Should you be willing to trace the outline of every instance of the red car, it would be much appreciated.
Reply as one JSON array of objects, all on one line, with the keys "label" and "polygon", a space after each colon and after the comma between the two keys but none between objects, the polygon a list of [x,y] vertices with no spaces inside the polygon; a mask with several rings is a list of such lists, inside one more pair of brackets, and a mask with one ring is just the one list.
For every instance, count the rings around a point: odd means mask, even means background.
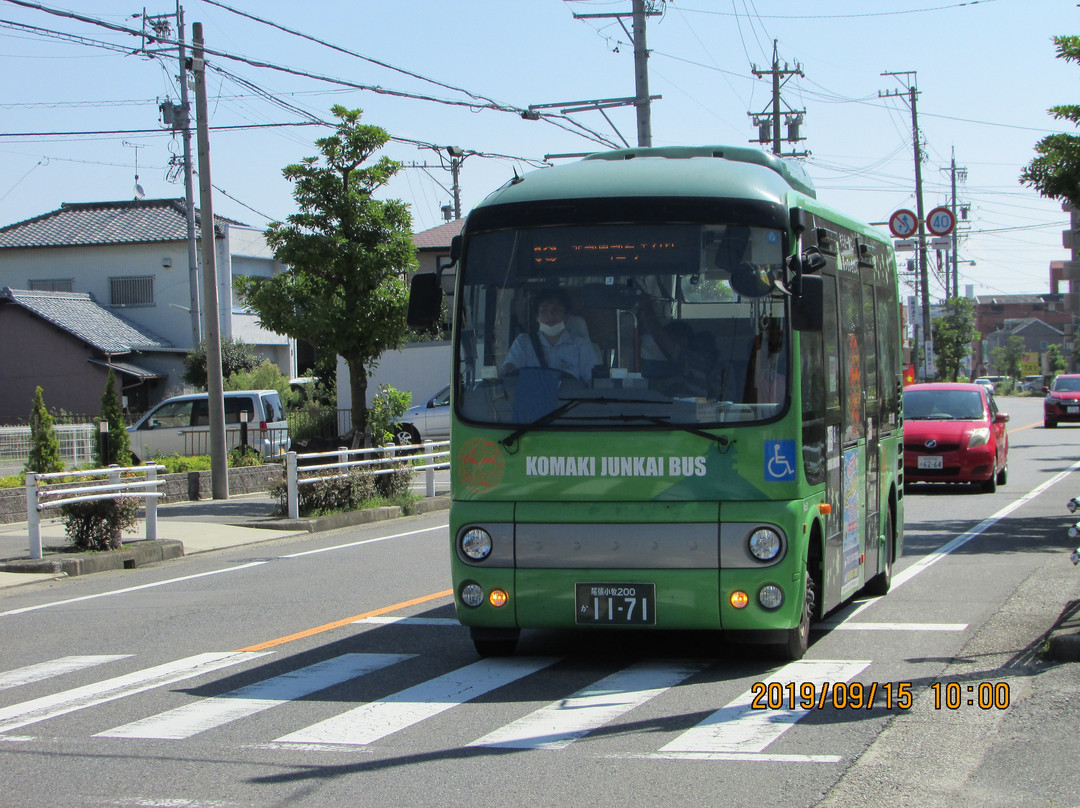
[{"label": "red car", "polygon": [[1059,422],[1080,422],[1080,374],[1063,374],[1056,377],[1051,384],[1049,391],[1044,401],[1044,428],[1055,428]]},{"label": "red car", "polygon": [[[1005,427],[1010,415],[999,412],[992,392],[980,384],[962,383],[926,383],[907,386],[903,393],[904,425],[904,482],[980,482],[983,491],[991,493],[1007,482],[1008,450],[1008,436]],[[1077,380],[1080,391],[1080,375]]]}]

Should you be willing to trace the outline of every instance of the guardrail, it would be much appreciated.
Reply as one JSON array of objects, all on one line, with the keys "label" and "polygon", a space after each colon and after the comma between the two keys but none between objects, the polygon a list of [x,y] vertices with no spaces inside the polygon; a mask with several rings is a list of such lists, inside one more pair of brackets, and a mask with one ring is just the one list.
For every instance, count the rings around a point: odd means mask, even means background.
[{"label": "guardrail", "polygon": [[[299,489],[301,485],[347,477],[349,470],[353,468],[370,468],[373,475],[389,474],[404,468],[414,471],[425,471],[426,496],[433,497],[435,492],[435,470],[449,468],[449,441],[434,442],[425,440],[422,453],[416,453],[415,447],[391,445],[366,449],[348,449],[343,447],[335,451],[299,454],[293,451],[286,453],[286,494],[288,518],[299,519]],[[299,471],[302,467],[305,473],[328,472],[332,473],[300,477]],[[319,463],[318,460],[336,458],[336,462]],[[313,464],[305,463],[301,466],[300,461],[316,460]]]},{"label": "guardrail", "polygon": [[[26,475],[27,520],[28,525],[30,558],[37,559],[43,558],[40,524],[41,512],[47,509],[80,502],[120,498],[141,498],[145,500],[146,539],[157,540],[157,499],[166,496],[162,492],[151,490],[162,485],[166,482],[157,478],[157,471],[165,471],[165,467],[149,462],[141,466],[129,467],[112,466],[102,469],[38,474],[29,471]],[[48,487],[49,481],[73,477],[103,477],[101,481],[91,480],[87,486],[67,487]],[[120,476],[126,474],[144,474],[146,479]]]}]

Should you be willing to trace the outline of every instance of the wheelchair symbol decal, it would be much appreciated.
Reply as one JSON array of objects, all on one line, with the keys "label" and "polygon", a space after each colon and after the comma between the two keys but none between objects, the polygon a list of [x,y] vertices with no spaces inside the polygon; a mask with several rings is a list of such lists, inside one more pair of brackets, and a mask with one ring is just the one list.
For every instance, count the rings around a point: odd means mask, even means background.
[{"label": "wheelchair symbol decal", "polygon": [[795,440],[775,440],[765,442],[765,482],[777,482],[794,481],[796,477],[795,460]]}]

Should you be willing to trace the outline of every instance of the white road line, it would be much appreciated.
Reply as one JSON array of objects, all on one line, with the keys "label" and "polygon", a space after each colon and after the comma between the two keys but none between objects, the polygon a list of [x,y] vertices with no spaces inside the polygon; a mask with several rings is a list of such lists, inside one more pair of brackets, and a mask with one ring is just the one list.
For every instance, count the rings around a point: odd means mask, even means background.
[{"label": "white road line", "polygon": [[635,756],[621,756],[615,755],[610,757],[633,757],[641,759],[664,760],[756,762],[785,763],[817,763],[836,764],[843,760],[843,756],[833,755],[787,755],[783,754],[720,752],[716,753],[702,752],[675,752],[665,753],[657,753]]},{"label": "white road line", "polygon": [[370,654],[353,653],[346,654],[228,692],[220,696],[208,698],[100,733],[94,737],[155,739],[182,739],[291,701],[413,657],[408,654]]},{"label": "white road line", "polygon": [[964,632],[969,625],[965,623],[891,623],[859,622],[851,623],[840,621],[825,621],[813,624],[812,630],[885,631],[949,632]]},{"label": "white road line", "polygon": [[0,617],[16,615],[74,603],[81,602],[164,586],[175,583],[226,573],[230,573],[263,565],[270,562],[258,561],[217,570],[169,579],[152,583],[135,586],[89,595],[57,601],[1,612]]},{"label": "white road line", "polygon": [[132,655],[87,655],[85,656],[69,656],[0,673],[0,690],[23,685],[42,680],[55,676],[91,667],[108,662],[126,658]]},{"label": "white road line", "polygon": [[352,548],[369,544],[413,536],[436,530],[447,530],[449,525],[443,524],[427,528],[395,534],[394,535],[365,539],[329,547],[310,550],[279,556],[284,559],[291,559],[328,552]]},{"label": "white road line", "polygon": [[296,743],[366,745],[371,743],[549,666],[559,660],[545,657],[518,657],[485,659],[374,702],[364,704],[352,710],[277,739],[274,743]]},{"label": "white road line", "polygon": [[217,652],[201,654],[70,690],[6,707],[0,709],[0,733],[6,732],[55,717],[231,666],[266,655],[271,652]]},{"label": "white road line", "polygon": [[[1080,469],[1080,460],[1070,466],[996,512],[972,528],[933,551],[893,576],[891,590],[896,589],[984,532],[1011,513],[1070,475]],[[863,602],[844,618],[845,623],[860,614],[881,598],[872,598]]]},{"label": "white road line", "polygon": [[581,737],[622,715],[705,668],[705,663],[648,661],[637,663],[600,680],[564,699],[559,700],[472,742],[469,746],[478,746],[523,749],[562,749]]},{"label": "white road line", "polygon": [[[158,587],[214,575],[236,572],[271,563],[268,561],[257,561],[192,575],[168,579],[162,581],[85,596],[57,601],[1,612],[0,617],[12,616],[54,607]],[[439,525],[434,527],[337,545],[330,547],[279,556],[278,559],[294,559],[315,554],[351,548],[359,546],[412,536],[427,532],[446,529],[447,525]]]},{"label": "white road line", "polygon": [[[751,705],[757,693],[752,689],[747,691],[665,746],[659,752],[661,756],[670,753],[716,754],[721,753],[760,753],[810,711],[803,709],[753,709]],[[868,660],[802,660],[784,666],[762,681],[786,686],[793,683],[795,693],[799,693],[801,683],[812,682],[819,691],[824,684],[850,680],[872,663]]]}]

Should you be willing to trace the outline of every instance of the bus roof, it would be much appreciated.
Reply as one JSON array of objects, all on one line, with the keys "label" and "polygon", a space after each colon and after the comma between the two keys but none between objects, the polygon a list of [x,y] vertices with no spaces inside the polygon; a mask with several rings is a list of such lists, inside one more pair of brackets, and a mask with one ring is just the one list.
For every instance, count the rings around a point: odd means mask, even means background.
[{"label": "bus roof", "polygon": [[576,162],[531,172],[511,182],[489,195],[478,207],[556,199],[655,196],[690,197],[726,197],[759,200],[786,205],[788,193],[793,191],[815,199],[816,192],[811,180],[800,165],[752,148],[723,146],[677,146],[652,148],[636,148],[597,153]]}]

